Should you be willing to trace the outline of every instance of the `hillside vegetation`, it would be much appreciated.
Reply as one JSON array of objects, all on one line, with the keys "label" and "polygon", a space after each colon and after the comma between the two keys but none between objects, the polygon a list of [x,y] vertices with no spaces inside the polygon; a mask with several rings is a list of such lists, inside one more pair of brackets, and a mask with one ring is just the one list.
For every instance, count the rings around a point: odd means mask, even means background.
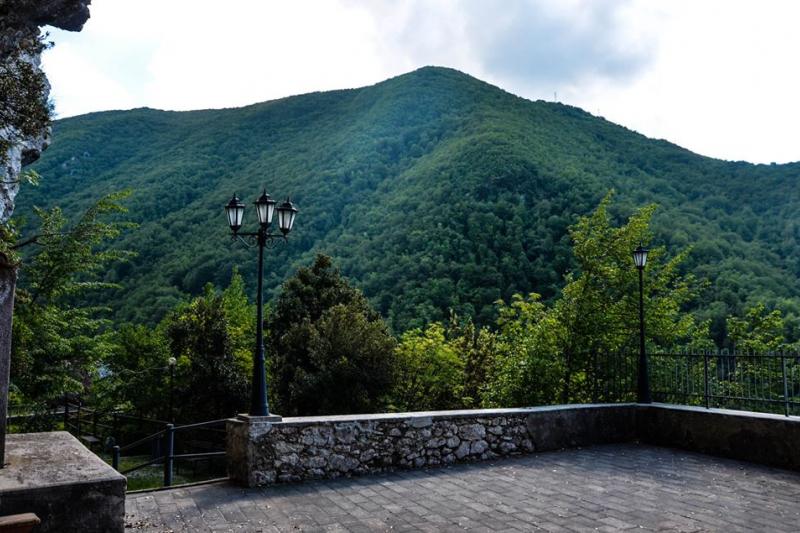
[{"label": "hillside vegetation", "polygon": [[[495,320],[496,300],[537,291],[546,300],[557,296],[567,273],[576,267],[567,230],[579,217],[592,211],[611,188],[617,192],[611,215],[621,221],[638,207],[655,201],[659,206],[652,223],[656,241],[672,253],[693,246],[685,267],[711,283],[691,307],[701,317],[712,318],[712,332],[721,339],[726,318],[759,301],[782,308],[793,325],[800,314],[800,253],[798,224],[800,164],[756,165],[708,159],[669,143],[648,138],[568,105],[522,99],[455,70],[427,67],[370,87],[297,96],[236,109],[175,112],[140,109],[97,113],[56,121],[53,145],[34,167],[43,177],[41,186],[22,191],[17,214],[24,215],[34,206],[61,206],[67,214],[77,214],[106,193],[131,188],[126,219],[139,223],[113,245],[137,253],[131,261],[115,264],[105,277],[122,288],[97,293],[94,302],[111,307],[113,320],[155,323],[187,296],[201,294],[205,282],[225,286],[238,265],[251,294],[254,288],[255,254],[230,240],[222,207],[234,191],[251,203],[265,186],[276,199],[289,194],[301,210],[288,244],[269,253],[265,286],[271,299],[284,279],[320,251],[332,256],[397,333],[448,317],[450,308],[482,325]],[[255,224],[255,210],[250,208],[244,226]]]}]

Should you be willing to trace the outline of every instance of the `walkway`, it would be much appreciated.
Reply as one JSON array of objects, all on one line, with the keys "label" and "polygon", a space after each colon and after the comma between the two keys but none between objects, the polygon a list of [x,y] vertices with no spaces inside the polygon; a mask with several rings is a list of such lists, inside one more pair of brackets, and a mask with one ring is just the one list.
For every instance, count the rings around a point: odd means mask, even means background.
[{"label": "walkway", "polygon": [[670,449],[632,444],[624,444],[539,454],[493,462],[422,471],[405,471],[375,476],[246,490],[223,483],[128,496],[127,520],[130,530],[161,531],[424,531],[617,531],[635,528],[686,531],[800,531],[800,474]]}]

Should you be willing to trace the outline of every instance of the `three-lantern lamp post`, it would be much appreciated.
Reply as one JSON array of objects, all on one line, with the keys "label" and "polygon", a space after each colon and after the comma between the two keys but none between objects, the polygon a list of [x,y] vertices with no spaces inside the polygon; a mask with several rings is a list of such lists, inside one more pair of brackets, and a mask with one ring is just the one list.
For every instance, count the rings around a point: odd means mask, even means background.
[{"label": "three-lantern lamp post", "polygon": [[[238,240],[249,246],[258,246],[257,301],[257,329],[253,368],[250,416],[270,416],[268,403],[265,364],[265,352],[263,330],[263,256],[265,247],[272,247],[276,241],[286,241],[288,235],[291,231],[298,211],[289,199],[279,205],[265,192],[254,202],[259,226],[256,232],[240,232],[244,218],[245,204],[234,194],[225,209],[233,239]],[[271,228],[273,217],[277,213],[277,223],[280,233],[272,233]]]}]

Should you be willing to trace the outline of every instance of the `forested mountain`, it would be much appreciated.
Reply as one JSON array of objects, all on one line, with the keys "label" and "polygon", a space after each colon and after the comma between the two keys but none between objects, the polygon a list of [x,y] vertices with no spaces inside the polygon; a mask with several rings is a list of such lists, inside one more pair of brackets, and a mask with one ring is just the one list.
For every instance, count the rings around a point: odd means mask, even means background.
[{"label": "forested mountain", "polygon": [[[654,221],[655,241],[675,251],[693,246],[688,267],[711,284],[695,307],[703,315],[717,318],[713,329],[719,334],[727,314],[740,312],[746,303],[762,301],[781,307],[791,316],[800,316],[800,233],[798,223],[800,164],[756,165],[707,159],[665,141],[650,139],[569,105],[522,99],[455,70],[427,67],[366,88],[302,95],[234,109],[175,112],[144,109],[95,113],[55,122],[53,144],[34,167],[43,177],[41,186],[25,188],[19,198],[18,215],[30,217],[31,206],[60,206],[73,215],[106,193],[132,187],[127,218],[140,224],[115,244],[139,254],[129,262],[115,265],[106,277],[123,288],[97,294],[98,301],[113,308],[115,320],[153,323],[185,296],[199,294],[205,282],[226,285],[236,264],[253,288],[256,254],[231,241],[222,207],[234,191],[251,203],[264,187],[278,200],[289,194],[301,211],[289,242],[268,254],[266,286],[271,296],[286,276],[318,252],[329,253],[397,331],[445,317],[451,308],[484,324],[494,318],[494,300],[534,291],[548,298],[556,294],[573,263],[566,229],[579,215],[589,213],[610,189],[616,190],[615,215],[623,219],[636,207],[653,201],[660,206]],[[245,214],[245,228],[256,225],[253,207]]]}]

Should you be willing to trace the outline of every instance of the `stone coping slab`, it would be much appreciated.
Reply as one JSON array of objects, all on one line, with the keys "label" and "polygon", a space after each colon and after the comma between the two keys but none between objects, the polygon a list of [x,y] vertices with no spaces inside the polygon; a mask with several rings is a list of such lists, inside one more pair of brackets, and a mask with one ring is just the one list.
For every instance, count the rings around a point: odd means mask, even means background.
[{"label": "stone coping slab", "polygon": [[67,431],[18,434],[7,434],[6,466],[0,471],[0,494],[14,491],[109,481],[125,482],[125,477],[90,451]]},{"label": "stone coping slab", "polygon": [[41,533],[74,531],[87,532],[123,532],[124,524],[126,478],[85,447],[73,436],[66,431],[41,433],[13,434],[7,435],[6,450],[7,464],[0,471],[0,515],[6,515],[33,512],[43,521],[35,530]]},{"label": "stone coping slab", "polygon": [[[634,407],[635,403],[618,403],[614,404],[570,404],[517,408],[454,410],[364,414],[336,415],[300,417],[284,417],[276,421],[264,420],[264,422],[285,425],[304,425],[321,423],[395,421],[400,421],[418,419],[482,418],[490,418],[514,415],[523,416],[535,413],[561,411],[608,409],[616,409],[622,407]],[[253,417],[252,422],[262,422],[258,417]]]},{"label": "stone coping slab", "polygon": [[780,414],[717,408],[707,408],[700,406],[693,406],[673,404],[659,403],[654,402],[649,404],[635,404],[640,407],[652,407],[665,410],[698,413],[707,413],[738,417],[744,419],[758,419],[778,421],[794,423],[800,423],[800,416],[796,416],[792,415],[788,416]]}]

